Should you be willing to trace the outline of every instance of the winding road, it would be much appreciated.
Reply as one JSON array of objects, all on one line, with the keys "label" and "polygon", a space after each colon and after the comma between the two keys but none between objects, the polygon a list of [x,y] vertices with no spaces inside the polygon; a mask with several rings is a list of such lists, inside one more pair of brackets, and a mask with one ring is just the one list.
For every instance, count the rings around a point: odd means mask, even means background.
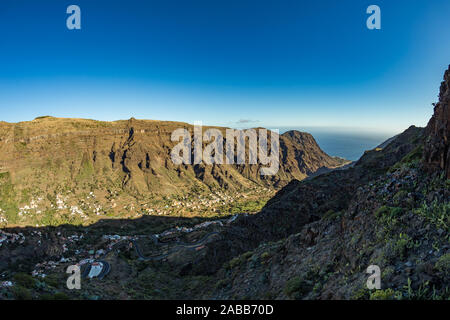
[{"label": "winding road", "polygon": [[139,260],[148,261],[156,261],[161,260],[174,253],[183,249],[188,249],[195,250],[204,245],[207,239],[208,240],[211,236],[216,235],[220,235],[219,232],[210,232],[199,240],[199,241],[192,243],[184,243],[186,242],[177,241],[177,245],[166,253],[164,254],[154,256],[146,257],[143,255],[141,249],[138,244],[135,240],[131,240],[132,243],[138,256],[139,256]]}]

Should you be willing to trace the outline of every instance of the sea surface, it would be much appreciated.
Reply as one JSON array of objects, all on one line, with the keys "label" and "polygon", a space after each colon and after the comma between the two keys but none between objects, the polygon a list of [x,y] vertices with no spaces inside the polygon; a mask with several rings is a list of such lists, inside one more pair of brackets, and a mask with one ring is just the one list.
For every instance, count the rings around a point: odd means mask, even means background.
[{"label": "sea surface", "polygon": [[280,128],[280,134],[290,130],[296,130],[311,133],[322,150],[331,156],[337,156],[354,161],[359,159],[364,153],[364,151],[373,149],[388,139],[395,135],[395,133],[380,133],[358,132],[347,132],[328,130],[321,128]]}]

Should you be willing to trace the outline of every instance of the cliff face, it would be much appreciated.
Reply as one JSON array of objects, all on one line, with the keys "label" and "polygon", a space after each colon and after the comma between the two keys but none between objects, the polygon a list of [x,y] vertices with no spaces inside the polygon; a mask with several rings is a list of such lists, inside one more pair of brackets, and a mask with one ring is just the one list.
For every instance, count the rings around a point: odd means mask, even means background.
[{"label": "cliff face", "polygon": [[[75,181],[79,178],[91,179],[97,177],[101,180],[106,176],[113,177],[123,185],[141,193],[151,191],[162,192],[161,186],[153,188],[154,181],[167,186],[169,193],[177,189],[179,185],[170,187],[173,181],[190,184],[194,178],[207,185],[236,189],[255,182],[266,186],[275,185],[281,187],[293,179],[303,179],[321,167],[334,168],[346,163],[341,159],[333,158],[323,152],[310,134],[296,131],[291,131],[279,136],[280,144],[280,169],[276,175],[263,178],[259,173],[260,164],[254,165],[174,165],[171,160],[170,151],[178,142],[172,142],[170,138],[172,132],[179,128],[187,129],[192,135],[193,127],[186,123],[141,120],[131,119],[127,121],[106,122],[78,119],[61,119],[49,117],[44,117],[33,121],[13,124],[0,122],[0,170],[11,173],[12,177],[19,177],[21,171],[35,171],[40,174],[45,174],[48,170],[51,177],[58,170],[61,180]],[[225,137],[225,128],[216,128],[222,131]],[[203,127],[204,131],[212,127]],[[173,175],[170,180],[166,175]]]},{"label": "cliff face", "polygon": [[439,97],[439,101],[434,108],[434,113],[426,128],[426,136],[427,136],[424,149],[424,158],[425,166],[431,171],[444,171],[447,178],[450,178],[450,151],[449,147],[450,131],[450,65],[449,68],[445,73],[444,80],[441,84]]}]

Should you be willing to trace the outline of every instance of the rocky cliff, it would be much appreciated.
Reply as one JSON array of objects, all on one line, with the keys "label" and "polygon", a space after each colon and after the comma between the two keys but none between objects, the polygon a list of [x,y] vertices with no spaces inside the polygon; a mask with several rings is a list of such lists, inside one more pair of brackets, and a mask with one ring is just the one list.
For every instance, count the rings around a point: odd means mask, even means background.
[{"label": "rocky cliff", "polygon": [[445,73],[443,82],[441,83],[439,97],[439,102],[434,105],[434,113],[426,128],[426,135],[427,135],[424,152],[424,158],[426,166],[429,170],[440,170],[444,172],[447,178],[450,178],[450,108],[450,65],[449,68]]}]

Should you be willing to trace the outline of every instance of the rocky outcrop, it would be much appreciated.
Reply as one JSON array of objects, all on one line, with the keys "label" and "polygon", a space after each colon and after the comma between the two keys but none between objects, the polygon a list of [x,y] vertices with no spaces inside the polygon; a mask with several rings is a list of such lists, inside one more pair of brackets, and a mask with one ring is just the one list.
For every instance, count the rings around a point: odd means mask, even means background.
[{"label": "rocky outcrop", "polygon": [[450,65],[449,68],[445,73],[444,80],[441,84],[439,98],[439,102],[434,107],[434,113],[426,128],[426,136],[427,136],[424,149],[424,158],[425,166],[431,171],[441,171],[445,172],[447,179],[450,178],[450,151],[449,147],[450,139]]}]

